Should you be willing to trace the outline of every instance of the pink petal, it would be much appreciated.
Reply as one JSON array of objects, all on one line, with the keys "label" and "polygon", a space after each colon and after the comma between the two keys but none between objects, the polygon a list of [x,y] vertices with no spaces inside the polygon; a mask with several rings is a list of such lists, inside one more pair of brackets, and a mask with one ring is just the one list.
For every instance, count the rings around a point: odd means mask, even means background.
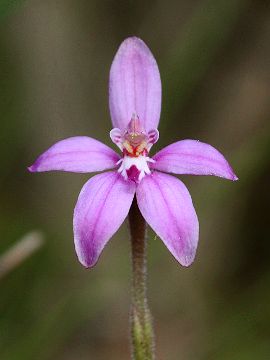
[{"label": "pink petal", "polygon": [[118,229],[126,217],[130,208],[135,192],[135,184],[131,181],[125,181],[121,175],[116,172],[107,172],[95,176],[88,181],[82,189],[74,210],[74,219],[73,223],[74,229],[74,236],[75,248],[80,262],[86,267],[91,267],[95,265],[104,247],[108,241]]},{"label": "pink petal", "polygon": [[114,143],[119,147],[121,151],[123,150],[123,146],[124,138],[122,132],[119,128],[113,128],[110,132],[110,137],[113,143]]},{"label": "pink petal", "polygon": [[156,143],[158,141],[159,137],[159,131],[157,129],[153,129],[149,131],[147,135],[148,137],[148,143],[152,144],[152,145]]},{"label": "pink petal", "polygon": [[146,220],[156,233],[160,237],[177,261],[184,266],[188,266],[193,262],[195,255],[198,241],[199,225],[196,213],[192,203],[191,197],[186,187],[181,181],[174,177],[161,173],[155,172],[151,175],[145,176],[139,184],[136,192],[139,209]]},{"label": "pink petal", "polygon": [[116,162],[120,159],[119,155],[110,148],[97,140],[84,136],[79,136],[77,137],[72,137],[58,142],[51,147],[38,158],[33,165],[28,168],[29,171],[34,172],[39,172],[57,170],[83,173],[100,171],[116,167]]},{"label": "pink petal", "polygon": [[237,178],[228,162],[220,152],[213,147],[211,145],[194,140],[183,140],[167,146],[157,153],[153,158],[156,162],[151,165],[152,168],[157,170],[179,174],[206,175],[212,175],[225,178],[231,180],[237,180]]},{"label": "pink petal", "polygon": [[140,38],[132,37],[126,39],[121,45],[113,61],[110,72],[109,95],[109,102],[112,122],[115,127],[125,130],[133,115],[137,115],[143,126],[145,131],[151,130],[157,128],[159,122],[161,106],[161,83],[160,76],[157,64],[151,52],[144,42]]}]

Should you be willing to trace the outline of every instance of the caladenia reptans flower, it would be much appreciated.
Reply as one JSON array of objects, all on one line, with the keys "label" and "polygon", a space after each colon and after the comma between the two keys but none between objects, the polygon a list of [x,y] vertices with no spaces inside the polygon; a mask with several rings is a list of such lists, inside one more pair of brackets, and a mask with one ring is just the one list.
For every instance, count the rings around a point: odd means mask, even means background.
[{"label": "caladenia reptans flower", "polygon": [[189,193],[183,182],[166,173],[200,175],[212,175],[232,180],[238,179],[222,154],[210,145],[194,140],[182,140],[169,145],[154,155],[150,154],[153,146],[159,139],[158,127],[161,107],[161,81],[157,64],[151,52],[142,40],[133,37],[125,40],[121,45],[113,61],[110,72],[109,91],[109,104],[113,128],[110,133],[111,140],[120,150],[120,155],[106,145],[92,138],[84,136],[72,137],[58,142],[41,155],[29,169],[32,172],[38,172],[56,170],[83,173],[111,170],[94,176],[83,186],[74,211],[74,238],[76,252],[81,263],[87,268],[95,265],[104,247],[129,214],[130,229],[132,241],[133,271],[132,336],[134,359],[153,359],[153,338],[151,322],[145,295],[145,220],[161,239],[178,262],[184,266],[189,266],[194,260],[198,241],[199,227],[198,219]]}]

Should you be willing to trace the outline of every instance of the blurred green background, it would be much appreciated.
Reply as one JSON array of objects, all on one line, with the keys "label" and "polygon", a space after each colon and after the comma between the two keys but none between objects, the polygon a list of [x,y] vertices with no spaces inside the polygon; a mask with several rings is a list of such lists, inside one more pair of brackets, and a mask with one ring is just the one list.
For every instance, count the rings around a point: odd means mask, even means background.
[{"label": "blurred green background", "polygon": [[160,140],[153,151],[179,139],[192,138],[207,142],[219,149],[231,163],[240,180],[236,183],[212,177],[181,177],[190,190],[200,221],[200,240],[196,260],[190,268],[182,268],[174,260],[160,240],[150,231],[148,244],[149,286],[148,295],[155,322],[158,360],[249,360],[270,358],[269,219],[270,137],[270,9],[269,0],[151,0],[147,1],[109,0],[0,0],[0,159],[1,163],[0,186],[0,254],[4,254],[28,232],[37,229],[43,232],[45,239],[44,245],[0,280],[0,360],[26,360],[129,359],[128,320],[130,296],[130,250],[127,226],[123,225],[104,251],[97,266],[88,272],[77,261],[73,248],[72,220],[73,210],[78,194],[89,175],[61,173],[29,174],[26,169],[41,152],[60,139],[76,135],[88,135],[110,144],[108,133],[111,127],[108,105],[108,73],[114,55],[122,40],[131,35],[138,35],[149,45],[159,64],[163,86],[163,104],[160,128]]}]

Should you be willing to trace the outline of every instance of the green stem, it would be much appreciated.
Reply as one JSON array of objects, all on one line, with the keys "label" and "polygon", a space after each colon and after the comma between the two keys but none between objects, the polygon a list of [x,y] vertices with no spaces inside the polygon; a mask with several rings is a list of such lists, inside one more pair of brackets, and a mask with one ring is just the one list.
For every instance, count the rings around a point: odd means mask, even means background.
[{"label": "green stem", "polygon": [[154,351],[154,338],[151,315],[148,306],[146,295],[146,275],[147,271],[146,266],[146,223],[139,210],[136,200],[134,198],[129,214],[129,219],[131,238],[132,260],[132,270],[133,274],[132,283],[131,323],[132,356],[134,360],[155,360]]}]

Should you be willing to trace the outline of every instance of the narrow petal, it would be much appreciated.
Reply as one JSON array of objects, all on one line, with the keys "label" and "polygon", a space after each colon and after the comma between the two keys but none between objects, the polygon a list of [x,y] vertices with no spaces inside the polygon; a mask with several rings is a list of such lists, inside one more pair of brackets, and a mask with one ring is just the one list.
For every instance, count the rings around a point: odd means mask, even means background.
[{"label": "narrow petal", "polygon": [[155,172],[151,175],[145,176],[139,185],[136,192],[139,209],[146,220],[156,233],[160,237],[177,261],[184,266],[188,266],[193,262],[195,255],[198,241],[199,225],[196,213],[192,203],[191,197],[186,187],[181,181],[174,177],[161,173]]},{"label": "narrow petal", "polygon": [[58,142],[41,155],[38,158],[33,165],[27,169],[31,172],[41,172],[55,170],[83,173],[99,171],[110,169],[115,167],[117,162],[120,158],[119,155],[106,145],[92,138],[84,136],[80,136],[76,137],[72,137]]},{"label": "narrow petal", "polygon": [[74,210],[74,219],[73,223],[74,229],[74,236],[75,248],[80,262],[86,267],[91,267],[95,265],[104,247],[108,241],[118,229],[126,217],[130,208],[135,192],[135,184],[131,181],[125,181],[121,175],[116,172],[107,172],[95,176],[88,181],[81,190],[77,203]]},{"label": "narrow petal", "polygon": [[225,178],[231,180],[237,180],[237,178],[228,162],[220,152],[210,145],[196,140],[183,140],[167,146],[157,153],[153,158],[156,162],[151,167],[158,170],[178,174],[207,175],[212,175]]},{"label": "narrow petal", "polygon": [[140,38],[132,37],[126,39],[121,45],[113,61],[110,72],[109,95],[109,102],[112,122],[115,127],[125,130],[128,124],[134,115],[138,117],[144,127],[145,131],[151,130],[157,128],[159,122],[161,105],[161,83],[160,76],[157,64],[151,52],[144,42]]}]

